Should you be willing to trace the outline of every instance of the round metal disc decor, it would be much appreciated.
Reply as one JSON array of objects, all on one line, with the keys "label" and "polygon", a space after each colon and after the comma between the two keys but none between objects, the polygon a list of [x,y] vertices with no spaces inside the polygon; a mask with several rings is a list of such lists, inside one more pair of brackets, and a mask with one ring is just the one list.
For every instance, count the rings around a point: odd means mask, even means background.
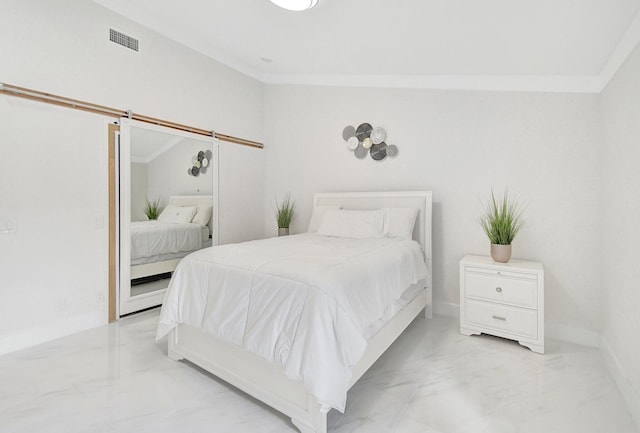
[{"label": "round metal disc decor", "polygon": [[348,149],[353,151],[354,150],[358,147],[359,143],[357,137],[353,136],[347,140],[347,145]]},{"label": "round metal disc decor", "polygon": [[375,127],[372,131],[370,136],[373,143],[374,144],[379,144],[383,142],[386,138],[386,133],[384,129],[379,127]]},{"label": "round metal disc decor", "polygon": [[207,168],[203,166],[199,169],[199,173],[202,174],[206,174],[207,170]]},{"label": "round metal disc decor", "polygon": [[393,145],[388,145],[386,149],[387,156],[392,157],[393,157],[397,156],[398,152],[398,150],[397,146]]},{"label": "round metal disc decor", "polygon": [[192,175],[194,176],[198,176],[199,172],[199,168],[197,166],[193,166],[191,170]]},{"label": "round metal disc decor", "polygon": [[371,138],[365,138],[362,142],[362,144],[365,149],[370,149],[373,144]]},{"label": "round metal disc decor", "polygon": [[377,161],[379,161],[383,159],[387,156],[387,151],[385,142],[377,144],[373,144],[370,149],[370,154],[371,158]]},{"label": "round metal disc decor", "polygon": [[212,151],[210,150],[206,150],[205,152],[205,156],[210,162],[212,158]]},{"label": "round metal disc decor", "polygon": [[358,127],[356,131],[356,137],[357,135],[359,141],[363,141],[365,138],[369,138],[373,128],[370,124],[366,123],[361,123]]},{"label": "round metal disc decor", "polygon": [[206,156],[202,159],[201,164],[202,167],[207,167],[209,163],[209,161],[207,157]]},{"label": "round metal disc decor", "polygon": [[362,159],[366,157],[368,153],[368,150],[363,147],[362,144],[358,144],[358,145],[354,151],[355,157],[359,159]]},{"label": "round metal disc decor", "polygon": [[345,127],[342,133],[342,136],[345,141],[349,140],[350,138],[355,136],[356,134],[356,132],[355,127],[354,127],[350,125]]},{"label": "round metal disc decor", "polygon": [[199,161],[201,161],[205,156],[205,155],[204,151],[199,151],[197,155],[198,162]]}]

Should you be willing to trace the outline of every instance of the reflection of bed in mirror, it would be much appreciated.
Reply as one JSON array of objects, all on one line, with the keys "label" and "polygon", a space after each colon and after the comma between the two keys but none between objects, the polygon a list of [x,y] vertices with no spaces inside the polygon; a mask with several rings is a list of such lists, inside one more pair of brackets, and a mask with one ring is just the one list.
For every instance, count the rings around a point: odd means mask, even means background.
[{"label": "reflection of bed in mirror", "polygon": [[131,222],[131,280],[137,280],[152,276],[170,273],[174,270],[181,258],[196,250],[211,246],[211,237],[212,195],[194,195],[192,196],[171,196],[167,205],[157,220]]}]

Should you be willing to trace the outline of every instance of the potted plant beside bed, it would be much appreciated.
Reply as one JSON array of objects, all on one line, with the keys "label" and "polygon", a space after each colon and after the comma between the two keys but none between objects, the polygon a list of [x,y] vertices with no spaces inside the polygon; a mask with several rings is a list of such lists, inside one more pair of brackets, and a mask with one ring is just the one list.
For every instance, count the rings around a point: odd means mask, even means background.
[{"label": "potted plant beside bed", "polygon": [[275,212],[277,221],[278,229],[278,236],[283,236],[289,234],[289,228],[291,223],[295,217],[295,204],[290,198],[290,194],[286,194],[284,200],[280,204],[276,198],[276,207]]},{"label": "potted plant beside bed", "polygon": [[518,201],[509,196],[508,192],[506,189],[502,200],[497,200],[492,189],[491,197],[487,202],[485,209],[485,213],[481,219],[481,226],[491,242],[491,256],[495,262],[507,263],[511,258],[512,248],[511,244],[521,227],[521,222],[522,206]]},{"label": "potted plant beside bed", "polygon": [[151,202],[149,199],[145,199],[146,204],[145,207],[144,212],[148,219],[151,220],[156,220],[158,217],[160,212],[159,211],[159,204],[160,200],[159,198]]}]

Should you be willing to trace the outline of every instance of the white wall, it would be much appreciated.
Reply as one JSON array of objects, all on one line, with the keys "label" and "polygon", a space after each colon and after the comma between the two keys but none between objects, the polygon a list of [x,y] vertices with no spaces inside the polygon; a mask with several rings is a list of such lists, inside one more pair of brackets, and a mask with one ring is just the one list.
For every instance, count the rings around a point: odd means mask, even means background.
[{"label": "white wall", "polygon": [[[299,217],[292,227],[293,232],[304,232],[310,216],[312,194],[319,191],[370,190],[432,190],[434,199],[434,295],[436,312],[456,314],[459,301],[458,261],[465,253],[488,254],[489,244],[478,223],[482,205],[492,187],[500,194],[505,186],[526,201],[525,227],[514,243],[514,257],[542,261],[545,266],[547,334],[596,345],[601,301],[599,215],[600,131],[597,95],[469,92],[416,90],[370,89],[269,85],[267,89],[265,107],[265,132],[269,146],[266,165],[267,180],[265,226],[268,234],[277,231],[272,210],[273,199],[290,191],[298,206]],[[387,143],[398,145],[399,156],[378,163],[370,159],[358,160],[347,149],[341,135],[345,125],[357,126],[362,121],[387,130]]]},{"label": "white wall", "polygon": [[131,162],[131,202],[130,206],[131,212],[131,221],[145,221],[148,219],[145,213],[146,199],[155,200],[156,196],[150,196],[147,189],[148,169],[147,164],[143,163],[139,163]]},{"label": "white wall", "polygon": [[[0,354],[106,322],[107,264],[107,128],[103,117],[0,95],[0,177],[0,220],[16,220],[18,232],[0,237]],[[263,85],[89,1],[8,0],[3,2],[0,17],[0,81],[62,95],[259,141],[263,139]],[[222,243],[263,236],[264,222],[264,151],[223,143],[220,148],[220,232]],[[140,39],[140,53],[133,52],[108,41],[110,26]]]},{"label": "white wall", "polygon": [[603,192],[601,205],[603,210],[603,286],[604,290],[602,340],[603,352],[637,422],[640,426],[640,345],[637,340],[640,329],[640,315],[638,311],[640,304],[640,292],[638,285],[640,278],[640,168],[640,81],[640,48],[638,46],[603,92],[601,100],[605,135],[603,157]]},{"label": "white wall", "polygon": [[198,195],[213,194],[213,180],[217,167],[209,169],[205,173],[198,176],[189,175],[186,170],[192,167],[191,158],[200,151],[212,150],[212,144],[189,139],[185,139],[177,143],[165,152],[158,156],[148,163],[148,197],[153,199],[160,198],[161,210],[167,205],[171,195]]}]

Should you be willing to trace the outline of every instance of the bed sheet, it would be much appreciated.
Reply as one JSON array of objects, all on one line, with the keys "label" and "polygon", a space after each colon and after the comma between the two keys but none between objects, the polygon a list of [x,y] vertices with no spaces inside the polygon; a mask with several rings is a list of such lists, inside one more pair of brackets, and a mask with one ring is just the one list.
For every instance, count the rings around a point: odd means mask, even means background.
[{"label": "bed sheet", "polygon": [[201,248],[203,239],[201,226],[193,223],[182,224],[172,223],[164,223],[154,220],[152,221],[139,221],[131,223],[131,258],[132,262],[140,263],[140,259],[147,257],[152,257],[164,254],[187,252],[196,250]]},{"label": "bed sheet", "polygon": [[371,328],[402,296],[406,288],[428,277],[420,245],[414,241],[384,238],[378,239],[352,239],[303,234],[208,248],[188,255],[178,264],[167,291],[161,312],[156,338],[160,339],[179,323],[191,325],[253,352],[270,362],[281,366],[289,378],[302,381],[326,411],[333,407],[344,412],[351,367],[357,363],[365,351]]}]

